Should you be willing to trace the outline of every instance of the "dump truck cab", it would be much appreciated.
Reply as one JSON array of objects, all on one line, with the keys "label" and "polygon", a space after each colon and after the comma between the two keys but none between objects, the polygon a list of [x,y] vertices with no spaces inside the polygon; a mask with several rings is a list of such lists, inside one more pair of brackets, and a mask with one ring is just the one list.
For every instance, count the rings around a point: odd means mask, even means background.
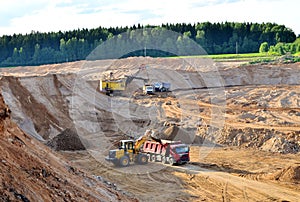
[{"label": "dump truck cab", "polygon": [[149,84],[145,84],[143,87],[143,93],[146,94],[153,94],[154,92],[154,87],[153,86]]},{"label": "dump truck cab", "polygon": [[184,144],[176,144],[172,145],[171,143],[170,148],[170,156],[174,159],[173,164],[182,164],[190,161],[189,153],[189,149],[190,150],[188,145]]}]

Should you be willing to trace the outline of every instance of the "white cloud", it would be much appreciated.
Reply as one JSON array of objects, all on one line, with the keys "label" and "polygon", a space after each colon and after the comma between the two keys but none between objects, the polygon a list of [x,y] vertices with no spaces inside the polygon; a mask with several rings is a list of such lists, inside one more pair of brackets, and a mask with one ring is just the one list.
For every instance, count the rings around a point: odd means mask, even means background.
[{"label": "white cloud", "polygon": [[100,26],[104,27],[131,26],[138,23],[159,25],[163,23],[193,23],[206,21],[217,22],[231,21],[238,22],[272,22],[285,25],[294,30],[296,34],[300,34],[300,23],[296,22],[300,18],[298,10],[298,0],[288,0],[284,1],[276,0],[228,0],[224,1],[218,0],[188,0],[184,1],[180,0],[154,0],[141,2],[140,0],[107,0],[103,1],[95,0],[88,1],[78,0],[54,0],[50,1],[46,0],[20,0],[4,1],[0,0],[1,4],[0,11],[0,19],[4,19],[0,24],[0,35],[18,33],[24,33],[34,31],[62,31],[80,28],[94,28]]}]

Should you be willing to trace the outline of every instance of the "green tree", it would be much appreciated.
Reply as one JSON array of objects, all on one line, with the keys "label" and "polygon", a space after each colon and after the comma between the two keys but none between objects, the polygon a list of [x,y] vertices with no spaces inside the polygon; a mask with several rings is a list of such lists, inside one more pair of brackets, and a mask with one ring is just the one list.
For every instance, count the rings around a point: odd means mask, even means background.
[{"label": "green tree", "polygon": [[275,53],[276,53],[275,46],[271,45],[269,48],[269,51],[268,52],[272,54]]},{"label": "green tree", "polygon": [[201,45],[203,45],[205,41],[205,32],[202,30],[197,30],[196,38],[196,42],[200,44]]},{"label": "green tree", "polygon": [[26,52],[22,46],[19,51],[19,64],[21,65],[25,65],[29,63],[27,60],[26,53]]},{"label": "green tree", "polygon": [[36,64],[40,64],[42,62],[40,56],[40,46],[41,45],[37,44],[36,43],[35,48],[34,54],[32,59],[32,63],[36,65]]},{"label": "green tree", "polygon": [[268,42],[264,42],[260,45],[259,52],[262,53],[267,53],[269,51],[269,47]]},{"label": "green tree", "polygon": [[[217,23],[204,22],[193,24],[180,23],[172,24],[168,23],[160,26],[146,25],[147,26],[140,25],[128,27],[112,27],[108,28],[100,27],[92,29],[79,29],[62,32],[51,32],[47,33],[33,32],[29,34],[14,34],[10,36],[0,36],[0,65],[23,65],[39,63],[45,65],[45,61],[56,62],[80,60],[84,58],[95,48],[106,40],[125,32],[128,34],[126,38],[131,40],[121,41],[121,45],[120,50],[113,50],[119,52],[130,46],[130,42],[135,43],[146,43],[147,47],[151,45],[154,47],[169,46],[170,40],[174,42],[174,47],[177,47],[177,42],[182,44],[183,48],[185,43],[186,38],[179,38],[176,43],[177,37],[168,40],[168,35],[161,31],[166,29],[180,33],[193,39],[205,49],[209,54],[224,53],[235,53],[236,42],[238,44],[239,52],[257,52],[263,42],[267,42],[270,47],[274,46],[269,52],[276,49],[280,52],[290,52],[299,51],[298,46],[298,42],[294,44],[296,37],[295,33],[290,29],[284,26],[273,23],[245,23],[233,22]],[[41,52],[54,54],[54,57],[41,57]],[[137,30],[138,28],[153,28],[151,31],[146,29],[141,34]],[[281,48],[274,48],[278,42],[284,43]],[[161,54],[152,50],[153,56]],[[150,38],[152,44],[147,44]],[[39,49],[36,49],[36,44],[39,44]]]},{"label": "green tree", "polygon": [[293,44],[290,44],[289,52],[291,52],[293,54],[297,52],[297,44],[295,43],[291,43]]},{"label": "green tree", "polygon": [[63,61],[68,62],[68,55],[66,43],[64,39],[62,39],[64,38],[60,39],[60,49],[61,57]]},{"label": "green tree", "polygon": [[300,52],[300,44],[297,44],[296,52]]},{"label": "green tree", "polygon": [[284,55],[285,54],[284,45],[283,43],[277,43],[275,46],[275,52],[281,54],[279,55]]},{"label": "green tree", "polygon": [[192,34],[191,35],[191,31],[187,31],[183,33],[183,36],[191,38]]}]

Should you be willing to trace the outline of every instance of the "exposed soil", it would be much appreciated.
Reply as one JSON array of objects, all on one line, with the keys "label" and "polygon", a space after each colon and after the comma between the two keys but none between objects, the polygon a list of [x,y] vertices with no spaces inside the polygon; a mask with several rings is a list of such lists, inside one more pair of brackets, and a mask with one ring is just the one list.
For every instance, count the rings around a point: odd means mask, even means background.
[{"label": "exposed soil", "polygon": [[82,142],[82,141],[78,136],[78,135],[74,129],[66,129],[61,133],[56,136],[52,139],[47,142],[46,145],[51,147],[52,148],[57,151],[62,151],[60,150],[66,151],[70,151],[85,150],[86,148]]},{"label": "exposed soil", "polygon": [[75,167],[63,157],[57,153],[53,152],[48,148],[37,140],[27,135],[14,123],[10,120],[10,111],[4,103],[2,96],[0,96],[0,159],[0,201],[131,201],[136,199],[127,196],[118,191],[81,170]]},{"label": "exposed soil", "polygon": [[[29,176],[26,182],[37,178],[39,183],[47,183],[46,189],[42,184],[21,186],[13,180],[2,182],[6,195],[12,199],[20,194],[30,199],[29,187],[43,187],[33,193],[41,193],[44,189],[60,200],[59,192],[49,191],[52,185],[46,179],[66,189],[74,190],[71,195],[75,197],[78,190],[92,188],[96,197],[99,192],[93,185],[87,188],[86,179],[95,180],[91,175],[98,176],[104,187],[112,187],[121,198],[123,191],[143,201],[299,201],[300,195],[299,179],[300,125],[300,64],[246,65],[231,63],[214,64],[210,61],[193,59],[158,59],[140,57],[116,60],[89,61],[32,67],[21,67],[0,70],[3,98],[11,110],[4,110],[1,114],[8,114],[27,135],[17,129],[22,135],[16,139],[12,134],[0,145],[5,163],[12,167],[14,161],[37,162],[28,168],[22,164],[19,169],[2,174],[7,178],[12,173],[17,176]],[[173,167],[151,162],[147,166],[131,165],[126,168],[118,168],[104,161],[109,149],[113,148],[120,139],[137,138],[150,128],[155,129],[157,137],[165,139],[178,139],[191,145],[191,162],[185,165]],[[126,75],[132,78],[125,92],[118,96],[107,96],[99,92],[99,79],[108,76],[112,71],[115,78],[121,78]],[[152,81],[167,81],[171,83],[171,92],[143,96],[141,88],[145,79]],[[27,151],[33,150],[31,154],[22,153],[23,157],[15,161],[11,150],[15,155],[14,147],[9,147],[12,142]],[[72,179],[73,174],[77,180],[72,186],[61,181],[57,182],[55,177]],[[63,158],[67,158],[76,172],[71,172]],[[89,200],[90,195],[81,194],[84,200]],[[58,168],[49,163],[57,161]],[[44,144],[49,145],[52,149],[46,148]],[[51,150],[60,150],[59,154]],[[105,191],[99,191],[107,196]]]}]

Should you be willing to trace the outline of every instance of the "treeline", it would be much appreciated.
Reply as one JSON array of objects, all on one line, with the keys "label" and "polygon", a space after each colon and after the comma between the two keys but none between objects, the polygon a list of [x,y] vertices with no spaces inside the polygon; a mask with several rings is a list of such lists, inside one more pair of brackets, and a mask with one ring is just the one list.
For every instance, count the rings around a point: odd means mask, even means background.
[{"label": "treeline", "polygon": [[[135,37],[135,30],[145,28],[154,28],[154,26],[146,26],[136,25],[138,26],[127,27],[105,28],[101,27],[94,29],[81,29],[64,32],[52,32],[46,33],[34,32],[25,35],[17,34],[10,36],[4,36],[0,37],[0,66],[35,65],[81,60],[86,58],[91,51],[108,39],[112,38],[125,32],[131,37]],[[261,44],[266,42],[268,47],[275,46],[279,43],[291,43],[295,41],[296,37],[295,33],[290,29],[282,25],[271,23],[237,23],[233,22],[217,23],[203,22],[205,23],[187,24],[183,23],[173,24],[164,24],[155,27],[156,35],[158,30],[171,30],[183,34],[184,37],[188,37],[194,40],[197,44],[201,45],[208,54],[235,53],[245,53],[258,52]],[[169,55],[157,50],[151,50],[147,52],[152,56],[162,56]],[[183,40],[178,40],[173,45],[179,47]],[[168,36],[165,36],[165,41],[168,42]],[[142,51],[134,53],[142,55]],[[147,34],[152,34],[152,32],[147,32]]]},{"label": "treeline", "polygon": [[274,54],[283,55],[289,53],[291,54],[300,53],[300,37],[299,37],[292,43],[284,43],[280,42],[275,45],[269,45],[269,43],[268,42],[264,42],[260,45],[259,52],[262,53]]}]

